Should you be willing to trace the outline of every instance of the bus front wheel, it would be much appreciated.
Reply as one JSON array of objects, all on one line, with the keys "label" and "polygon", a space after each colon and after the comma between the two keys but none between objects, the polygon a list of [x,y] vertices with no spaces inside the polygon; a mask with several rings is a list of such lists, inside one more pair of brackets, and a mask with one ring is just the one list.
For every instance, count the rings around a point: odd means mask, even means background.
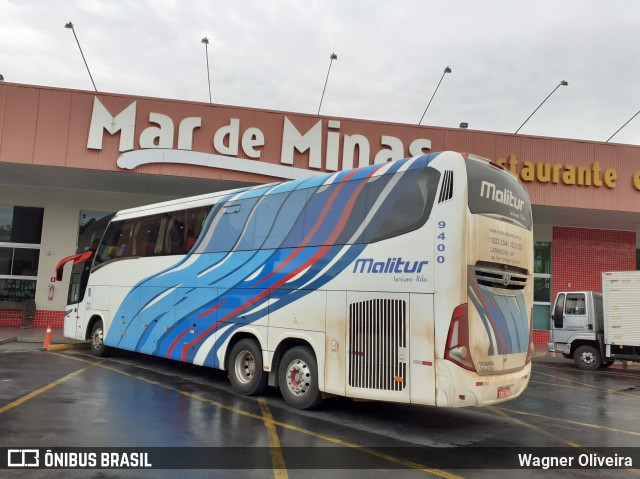
[{"label": "bus front wheel", "polygon": [[268,374],[263,371],[262,351],[259,345],[255,340],[249,339],[243,339],[234,345],[231,351],[228,364],[229,378],[233,388],[237,392],[244,395],[254,395],[262,393],[267,386]]},{"label": "bus front wheel", "polygon": [[109,348],[105,346],[103,341],[104,337],[104,331],[103,324],[102,320],[97,320],[93,326],[90,337],[90,349],[93,356],[99,357],[103,357],[109,352]]},{"label": "bus front wheel", "polygon": [[317,363],[313,353],[308,347],[298,346],[287,351],[280,361],[278,383],[283,397],[290,406],[300,409],[309,409],[318,405],[322,399],[319,391],[318,380]]}]

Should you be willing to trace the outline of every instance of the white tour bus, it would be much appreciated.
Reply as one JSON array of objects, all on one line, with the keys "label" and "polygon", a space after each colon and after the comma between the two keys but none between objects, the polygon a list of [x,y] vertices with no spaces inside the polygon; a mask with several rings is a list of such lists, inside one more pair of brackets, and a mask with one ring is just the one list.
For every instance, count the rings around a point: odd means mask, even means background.
[{"label": "white tour bus", "polygon": [[286,402],[297,408],[311,408],[327,395],[450,407],[489,405],[518,396],[525,390],[530,376],[533,246],[531,208],[527,191],[510,172],[498,164],[472,155],[442,152],[299,180],[214,193],[125,210],[91,225],[81,235],[77,254],[61,261],[56,272],[60,279],[65,262],[74,261],[64,327],[65,337],[90,341],[92,352],[99,356],[115,347],[225,370],[235,390],[246,395],[260,394],[268,384],[279,388]]}]

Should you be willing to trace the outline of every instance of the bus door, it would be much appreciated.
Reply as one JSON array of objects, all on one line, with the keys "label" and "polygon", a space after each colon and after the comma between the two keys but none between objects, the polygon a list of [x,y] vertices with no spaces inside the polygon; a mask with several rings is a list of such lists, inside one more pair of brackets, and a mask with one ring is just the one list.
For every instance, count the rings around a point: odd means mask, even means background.
[{"label": "bus door", "polygon": [[64,324],[64,335],[67,337],[85,340],[85,332],[84,325],[86,324],[85,315],[85,309],[83,301],[85,296],[91,267],[92,259],[89,255],[77,254],[64,259],[57,265],[57,272],[58,280],[62,280],[62,269],[66,262],[79,261],[72,266],[70,278]]},{"label": "bus door", "polygon": [[346,397],[354,396],[362,398],[409,402],[410,398],[409,376],[410,350],[410,329],[409,294],[347,292],[347,322],[346,375]]}]

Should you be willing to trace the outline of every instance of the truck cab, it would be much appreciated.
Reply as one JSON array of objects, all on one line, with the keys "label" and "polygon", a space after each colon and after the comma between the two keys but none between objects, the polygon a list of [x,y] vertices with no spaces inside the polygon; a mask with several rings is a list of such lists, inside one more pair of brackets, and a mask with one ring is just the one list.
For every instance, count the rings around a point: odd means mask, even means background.
[{"label": "truck cab", "polygon": [[556,298],[552,312],[550,340],[547,347],[550,352],[560,353],[567,358],[573,358],[579,368],[587,370],[595,370],[602,366],[606,367],[614,362],[603,359],[604,343],[603,307],[603,297],[600,293],[589,291],[580,291],[576,292],[558,292]]}]

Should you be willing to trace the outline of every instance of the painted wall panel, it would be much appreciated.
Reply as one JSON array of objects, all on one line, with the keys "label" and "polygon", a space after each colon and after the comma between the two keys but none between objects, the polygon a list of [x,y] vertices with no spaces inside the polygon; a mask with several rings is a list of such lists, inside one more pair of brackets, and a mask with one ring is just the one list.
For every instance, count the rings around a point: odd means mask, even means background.
[{"label": "painted wall panel", "polygon": [[[406,156],[410,156],[410,144],[418,140],[431,145],[431,151],[453,150],[477,154],[496,160],[503,158],[523,180],[535,205],[631,212],[640,212],[640,147],[587,141],[402,124],[284,112],[164,99],[159,99],[2,83],[0,87],[2,113],[0,121],[0,162],[51,164],[93,170],[123,171],[116,164],[123,148],[140,149],[140,143],[161,146],[155,134],[168,139],[166,144],[174,148],[191,144],[193,150],[213,155],[227,155],[231,169],[217,169],[187,164],[147,164],[132,170],[132,174],[144,173],[154,175],[194,177],[264,183],[278,179],[271,176],[233,170],[233,163],[243,159],[265,164],[280,165],[283,158],[290,158],[292,167],[304,169],[328,171],[359,163],[359,152],[368,151],[368,162],[373,163],[378,152],[383,159],[392,149],[391,142]],[[99,129],[102,149],[87,148],[93,112],[96,97],[113,119],[130,106],[135,106],[133,139],[127,143],[122,131],[111,133]],[[578,180],[562,180],[566,168],[588,168],[591,185],[567,184]],[[596,186],[596,178],[605,179],[607,169],[611,169],[611,185]],[[345,158],[345,147],[350,141],[355,144],[353,159],[349,147]],[[287,121],[292,126],[293,137],[284,133]],[[556,169],[555,182],[547,179]],[[187,124],[180,135],[182,121]],[[522,172],[529,168],[531,175]]]}]

